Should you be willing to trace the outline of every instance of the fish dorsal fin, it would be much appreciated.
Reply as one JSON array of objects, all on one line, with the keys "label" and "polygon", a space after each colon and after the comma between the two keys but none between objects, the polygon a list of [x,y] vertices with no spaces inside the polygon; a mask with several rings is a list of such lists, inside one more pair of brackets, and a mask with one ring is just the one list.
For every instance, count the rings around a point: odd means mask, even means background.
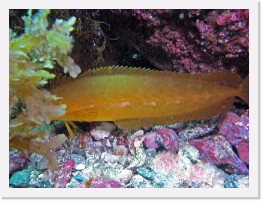
[{"label": "fish dorsal fin", "polygon": [[72,81],[75,80],[87,77],[94,76],[112,75],[119,74],[139,74],[143,72],[146,73],[149,71],[153,71],[153,70],[140,67],[131,67],[119,66],[115,65],[117,66],[109,66],[105,67],[91,68],[88,70],[82,73],[75,79],[71,77],[61,73],[60,72],[57,76],[56,74],[56,79],[52,82],[51,87],[51,89],[62,85]]},{"label": "fish dorsal fin", "polygon": [[147,77],[156,76],[168,78],[166,77],[172,77],[175,79],[193,79],[196,81],[203,81],[209,83],[220,85],[228,86],[237,88],[242,81],[241,77],[236,73],[228,72],[223,72],[209,73],[199,74],[179,73],[168,71],[164,71],[156,70],[140,67],[115,66],[107,66],[109,67],[104,67],[94,68],[90,69],[78,77],[93,76],[115,75],[122,75],[120,74],[129,75],[146,75]]},{"label": "fish dorsal fin", "polygon": [[90,69],[78,77],[92,76],[96,76],[113,75],[122,75],[120,74],[129,75],[148,75],[146,76],[155,75],[160,75],[164,74],[166,75],[171,73],[172,74],[171,72],[165,71],[153,70],[148,68],[138,67],[117,66],[116,66],[106,66],[108,67],[104,67],[94,68]]},{"label": "fish dorsal fin", "polygon": [[195,76],[195,80],[199,79],[200,80],[208,83],[220,85],[227,86],[231,87],[238,88],[242,80],[239,74],[230,72],[215,72],[217,73],[212,73],[206,74],[208,73],[202,74],[192,74],[192,76]]},{"label": "fish dorsal fin", "polygon": [[[183,80],[188,79],[194,79],[195,82],[199,81],[200,82],[206,82],[210,84],[214,84],[233,87],[237,88],[242,81],[241,77],[237,73],[227,72],[223,72],[209,73],[199,74],[179,73],[168,71],[163,71],[141,67],[133,67],[121,66],[115,65],[117,66],[111,66],[95,68],[91,68],[78,76],[77,79],[88,77],[97,76],[120,75],[139,75],[137,76],[145,75],[148,77],[152,77],[156,76],[158,77],[162,77],[166,79],[170,77],[173,79],[179,79]],[[58,76],[56,86],[64,84],[71,81],[76,80],[76,79],[66,76]]]}]

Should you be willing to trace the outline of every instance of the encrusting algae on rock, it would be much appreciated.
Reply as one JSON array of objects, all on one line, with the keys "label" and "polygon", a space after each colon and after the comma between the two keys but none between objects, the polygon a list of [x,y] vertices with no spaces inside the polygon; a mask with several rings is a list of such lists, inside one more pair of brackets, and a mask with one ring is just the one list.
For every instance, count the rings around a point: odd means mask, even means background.
[{"label": "encrusting algae on rock", "polygon": [[227,72],[208,74],[185,74],[141,68],[112,66],[94,69],[91,69],[77,79],[70,81],[64,81],[63,84],[53,89],[52,92],[63,99],[56,100],[58,104],[65,104],[67,107],[65,114],[61,116],[55,116],[52,118],[67,121],[114,121],[120,128],[127,129],[139,128],[144,126],[165,125],[192,120],[207,119],[213,116],[224,112],[230,109],[234,101],[234,97],[238,96],[248,102],[248,77],[243,81],[238,74]]}]

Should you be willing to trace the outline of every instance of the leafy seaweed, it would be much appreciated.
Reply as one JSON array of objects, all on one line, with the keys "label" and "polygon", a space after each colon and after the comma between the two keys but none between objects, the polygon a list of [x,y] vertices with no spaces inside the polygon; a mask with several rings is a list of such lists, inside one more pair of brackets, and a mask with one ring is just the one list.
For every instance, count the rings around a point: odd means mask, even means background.
[{"label": "leafy seaweed", "polygon": [[52,116],[64,115],[66,109],[66,105],[58,105],[54,102],[59,98],[43,88],[47,83],[49,79],[53,79],[56,75],[49,72],[49,69],[53,69],[58,64],[64,69],[64,73],[68,73],[71,77],[75,78],[81,71],[80,67],[74,63],[73,59],[68,55],[71,51],[73,47],[73,37],[69,35],[77,18],[71,17],[67,20],[56,19],[53,25],[49,26],[47,17],[50,12],[49,10],[39,10],[36,14],[32,15],[32,10],[28,10],[27,16],[22,17],[25,24],[24,33],[18,36],[13,30],[9,29],[9,118],[9,130],[10,148],[18,149],[24,153],[36,152],[45,156],[49,159],[50,168],[54,171],[55,163],[54,158],[50,153],[50,149],[63,143],[67,139],[64,137],[55,138],[48,142],[41,138],[41,133],[35,133],[32,128],[45,124],[49,124]]}]

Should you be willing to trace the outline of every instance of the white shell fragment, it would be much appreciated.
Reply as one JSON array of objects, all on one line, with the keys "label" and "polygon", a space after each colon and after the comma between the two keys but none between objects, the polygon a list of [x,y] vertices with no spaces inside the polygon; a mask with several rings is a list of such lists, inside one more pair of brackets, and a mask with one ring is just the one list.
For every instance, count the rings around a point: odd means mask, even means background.
[{"label": "white shell fragment", "polygon": [[81,163],[82,164],[79,164],[76,166],[75,167],[76,170],[81,170],[85,169],[85,164]]}]

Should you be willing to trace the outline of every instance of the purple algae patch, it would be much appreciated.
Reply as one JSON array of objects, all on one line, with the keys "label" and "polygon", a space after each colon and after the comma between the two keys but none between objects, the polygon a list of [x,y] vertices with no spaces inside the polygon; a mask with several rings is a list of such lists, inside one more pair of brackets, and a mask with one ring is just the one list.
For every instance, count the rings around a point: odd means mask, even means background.
[{"label": "purple algae patch", "polygon": [[65,188],[67,184],[71,178],[71,175],[75,164],[73,160],[67,160],[63,165],[59,167],[59,169],[55,174],[56,187],[59,188]]},{"label": "purple algae patch", "polygon": [[242,162],[234,152],[232,149],[231,145],[226,140],[223,136],[212,136],[210,137],[206,137],[202,139],[195,139],[191,141],[191,145],[195,146],[203,156],[206,161],[212,164],[219,166],[225,166],[227,171],[228,171],[233,174],[244,174],[246,175],[250,172],[244,162]]},{"label": "purple algae patch", "polygon": [[109,178],[107,178],[97,177],[93,179],[90,187],[93,188],[120,188],[121,184],[118,182]]},{"label": "purple algae patch", "polygon": [[21,152],[17,151],[14,151],[9,153],[9,175],[20,170],[23,170],[25,167],[27,160]]},{"label": "purple algae patch", "polygon": [[157,136],[155,132],[148,132],[150,133],[146,133],[144,138],[143,143],[146,148],[152,149],[156,149],[160,146],[159,145],[157,142]]},{"label": "purple algae patch", "polygon": [[240,117],[236,114],[231,112],[228,112],[224,118],[222,122],[219,126],[219,130],[221,135],[225,137],[228,142],[232,145],[236,145],[244,141],[249,141],[249,124],[248,113],[246,113]]},{"label": "purple algae patch", "polygon": [[177,152],[179,149],[179,139],[175,131],[171,129],[165,128],[158,128],[156,131],[158,141],[159,141],[161,145],[167,149],[169,151],[173,152]]}]

